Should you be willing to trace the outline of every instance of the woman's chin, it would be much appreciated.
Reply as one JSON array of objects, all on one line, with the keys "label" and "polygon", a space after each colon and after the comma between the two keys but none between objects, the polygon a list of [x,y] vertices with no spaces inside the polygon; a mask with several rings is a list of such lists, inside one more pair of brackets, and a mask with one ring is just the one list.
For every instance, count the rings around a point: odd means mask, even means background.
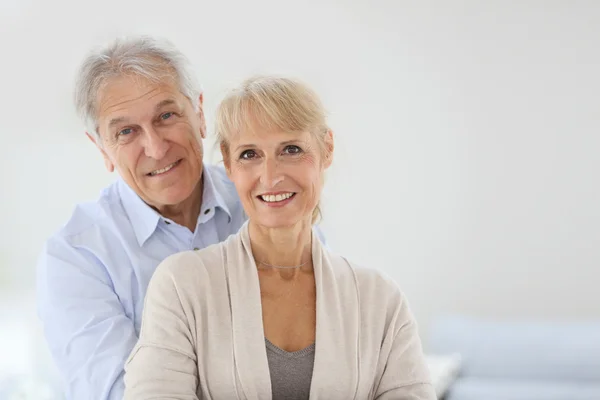
[{"label": "woman's chin", "polygon": [[288,229],[293,228],[306,219],[304,218],[298,218],[298,216],[292,217],[284,217],[280,216],[276,218],[272,217],[254,218],[250,217],[251,222],[259,226],[270,229]]}]

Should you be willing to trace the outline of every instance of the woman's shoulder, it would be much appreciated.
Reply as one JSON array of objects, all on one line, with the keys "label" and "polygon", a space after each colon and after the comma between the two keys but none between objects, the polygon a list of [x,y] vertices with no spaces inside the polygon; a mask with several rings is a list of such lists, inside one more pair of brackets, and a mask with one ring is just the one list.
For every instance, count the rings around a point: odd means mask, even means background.
[{"label": "woman's shoulder", "polygon": [[224,260],[223,255],[230,237],[222,242],[211,245],[199,250],[193,250],[178,252],[166,257],[157,267],[152,277],[152,282],[161,281],[169,281],[179,288],[191,287],[195,291],[205,286],[210,286],[214,280],[223,274]]},{"label": "woman's shoulder", "polygon": [[166,257],[158,266],[155,273],[161,273],[176,276],[183,274],[202,271],[207,264],[218,260],[223,243],[218,243],[199,250],[193,250],[178,252]]},{"label": "woman's shoulder", "polygon": [[362,317],[370,323],[373,327],[380,323],[381,332],[387,332],[390,327],[395,331],[405,324],[413,320],[413,316],[407,299],[400,285],[390,276],[384,271],[352,262],[342,257],[342,258],[353,277],[357,290]]},{"label": "woman's shoulder", "polygon": [[391,311],[398,308],[405,302],[405,298],[401,288],[395,280],[382,270],[373,267],[369,267],[352,261],[343,256],[335,255],[329,255],[336,266],[337,264],[338,276],[346,276],[346,279],[352,278],[356,287],[361,304],[377,309],[386,308]]},{"label": "woman's shoulder", "polygon": [[353,277],[360,292],[373,292],[382,294],[386,293],[390,294],[399,293],[400,289],[397,283],[388,275],[384,272],[378,269],[360,264],[339,255],[330,254],[330,258],[337,267],[338,273]]}]

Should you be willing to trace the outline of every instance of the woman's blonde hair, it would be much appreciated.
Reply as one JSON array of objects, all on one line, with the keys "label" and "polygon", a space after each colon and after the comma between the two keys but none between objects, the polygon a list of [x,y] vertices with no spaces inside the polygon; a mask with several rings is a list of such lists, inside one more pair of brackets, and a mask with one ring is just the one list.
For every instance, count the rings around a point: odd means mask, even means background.
[{"label": "woman's blonde hair", "polygon": [[[216,114],[215,127],[217,142],[220,146],[224,158],[228,157],[229,140],[240,132],[257,128],[290,132],[309,132],[317,139],[323,154],[325,150],[325,137],[330,129],[326,121],[326,112],[320,99],[314,91],[304,83],[290,78],[274,76],[256,76],[246,80],[237,88],[228,93],[218,106]],[[321,215],[318,204],[313,213],[312,222],[317,222]]]}]

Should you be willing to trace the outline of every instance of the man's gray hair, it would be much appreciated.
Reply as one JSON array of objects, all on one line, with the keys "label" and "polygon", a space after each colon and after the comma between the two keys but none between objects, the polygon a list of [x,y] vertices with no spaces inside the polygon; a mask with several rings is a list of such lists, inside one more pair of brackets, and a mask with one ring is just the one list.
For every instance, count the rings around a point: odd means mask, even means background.
[{"label": "man's gray hair", "polygon": [[136,36],[116,39],[106,46],[93,51],[85,58],[78,72],[75,91],[75,104],[77,112],[82,119],[88,132],[99,138],[96,104],[99,92],[109,79],[125,75],[132,75],[145,78],[157,83],[162,82],[166,79],[173,79],[178,83],[180,92],[188,97],[196,111],[198,109],[201,90],[188,59],[167,40],[154,38],[147,36]]}]

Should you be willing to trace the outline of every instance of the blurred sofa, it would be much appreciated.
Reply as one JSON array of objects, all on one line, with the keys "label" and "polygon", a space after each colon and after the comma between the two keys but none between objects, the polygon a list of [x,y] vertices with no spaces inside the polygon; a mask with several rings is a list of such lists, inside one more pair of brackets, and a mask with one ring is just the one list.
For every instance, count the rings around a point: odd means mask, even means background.
[{"label": "blurred sofa", "polygon": [[429,351],[439,355],[460,353],[461,362],[460,371],[444,396],[444,400],[600,400],[600,321],[574,322],[558,322],[517,320],[507,321],[471,318],[462,316],[448,316],[437,320],[432,324],[428,345]]}]

